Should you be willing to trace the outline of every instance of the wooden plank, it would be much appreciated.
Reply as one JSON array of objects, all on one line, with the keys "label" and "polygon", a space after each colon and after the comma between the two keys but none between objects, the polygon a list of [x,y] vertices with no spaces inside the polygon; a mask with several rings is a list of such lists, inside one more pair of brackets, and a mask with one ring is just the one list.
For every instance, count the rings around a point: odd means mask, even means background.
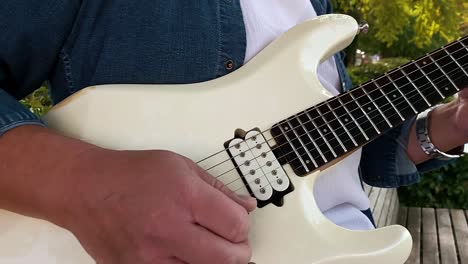
[{"label": "wooden plank", "polygon": [[369,196],[370,204],[370,208],[372,212],[373,212],[379,195],[381,190],[381,188],[379,188],[373,187],[370,191]]},{"label": "wooden plank", "polygon": [[408,208],[406,207],[401,207],[400,206],[398,215],[397,224],[398,224],[402,226],[407,226],[407,216]]},{"label": "wooden plank", "polygon": [[364,183],[364,190],[367,195],[368,197],[370,193],[372,188],[373,188],[373,187]]},{"label": "wooden plank", "polygon": [[376,202],[373,215],[374,215],[377,227],[382,227],[380,224],[382,220],[382,214],[384,210],[384,203],[387,197],[388,191],[388,189],[382,188]]},{"label": "wooden plank", "polygon": [[423,208],[422,211],[422,263],[427,264],[439,264],[439,253],[438,240],[436,218],[435,213],[435,209],[431,208]]},{"label": "wooden plank", "polygon": [[408,264],[420,264],[420,249],[421,227],[421,208],[410,207],[409,209],[408,207],[408,212],[407,227],[412,236],[413,240],[413,246],[412,251],[408,259],[405,263]]},{"label": "wooden plank", "polygon": [[386,224],[387,220],[391,215],[390,211],[392,199],[393,199],[393,193],[394,195],[393,189],[387,189],[386,192],[386,196],[381,198],[382,201],[383,199],[383,206],[382,206],[380,218],[377,224],[378,227],[384,227]]},{"label": "wooden plank", "polygon": [[465,214],[463,210],[451,210],[451,214],[452,218],[453,226],[459,258],[460,260],[460,264],[468,264],[468,225]]},{"label": "wooden plank", "polygon": [[372,212],[374,212],[375,206],[378,199],[379,193],[380,195],[381,188],[372,188],[372,189],[369,195],[370,204],[370,208]]},{"label": "wooden plank", "polygon": [[441,264],[454,264],[458,263],[454,238],[453,236],[452,225],[448,209],[441,208],[436,209],[438,225],[439,242],[441,259]]},{"label": "wooden plank", "polygon": [[397,224],[398,219],[399,207],[400,207],[399,204],[398,192],[397,189],[394,189],[394,200],[392,203],[394,207],[392,210],[392,216],[387,220],[389,220],[386,225],[392,225]]}]

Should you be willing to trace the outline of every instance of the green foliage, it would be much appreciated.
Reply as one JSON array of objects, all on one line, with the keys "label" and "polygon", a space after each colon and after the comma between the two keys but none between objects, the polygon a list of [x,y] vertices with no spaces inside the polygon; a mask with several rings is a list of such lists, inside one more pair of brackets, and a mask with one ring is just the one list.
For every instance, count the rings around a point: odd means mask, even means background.
[{"label": "green foliage", "polygon": [[20,102],[32,112],[40,117],[44,115],[52,106],[52,102],[49,95],[48,90],[45,86],[42,86],[31,94],[22,100]]},{"label": "green foliage", "polygon": [[412,27],[414,31],[414,35],[410,37],[410,42],[414,43],[417,47],[422,47],[432,42],[432,38],[438,34],[448,42],[459,37],[460,33],[460,28],[465,20],[464,13],[466,16],[467,6],[465,0],[395,0],[391,1],[385,0],[331,0],[337,11],[359,15],[358,18],[366,20],[374,26],[374,34],[377,39],[388,46],[390,46],[398,39],[404,28]]},{"label": "green foliage", "polygon": [[[460,37],[468,31],[468,19],[466,15],[468,12],[468,5],[466,0],[389,0],[331,0],[335,8],[335,12],[349,14],[354,17],[359,21],[367,21],[370,25],[370,32],[366,35],[359,35],[355,47],[364,50],[368,53],[378,53],[382,54],[386,57],[403,57],[414,58],[420,56]],[[349,54],[353,54],[354,50],[348,50]]]},{"label": "green foliage", "polygon": [[408,62],[410,60],[403,58],[388,58],[381,60],[375,64],[365,64],[361,66],[357,66],[351,67],[348,70],[352,80],[355,85],[361,84],[371,79],[378,77],[391,70],[399,66]]},{"label": "green foliage", "polygon": [[399,198],[401,203],[408,206],[425,207],[450,208],[459,208],[468,209],[468,157],[457,160],[455,163],[435,171],[423,174],[421,178],[421,182],[411,186],[403,187],[399,189]]}]

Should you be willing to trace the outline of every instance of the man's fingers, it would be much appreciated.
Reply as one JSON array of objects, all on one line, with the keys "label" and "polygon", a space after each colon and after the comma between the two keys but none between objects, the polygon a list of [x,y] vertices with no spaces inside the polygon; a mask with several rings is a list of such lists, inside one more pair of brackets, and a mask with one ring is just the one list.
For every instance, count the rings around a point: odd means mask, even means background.
[{"label": "man's fingers", "polygon": [[237,194],[230,189],[223,183],[214,177],[209,174],[198,166],[195,165],[193,169],[195,169],[198,175],[207,183],[217,189],[230,198],[243,207],[249,212],[252,212],[256,208],[257,204],[256,199],[250,196],[241,195]]},{"label": "man's fingers", "polygon": [[178,258],[192,264],[222,263],[225,264],[245,264],[249,262],[252,253],[247,243],[233,244],[200,226],[194,224],[192,225],[186,225],[187,230],[179,230],[186,235],[180,237],[175,246],[177,249],[176,253]]},{"label": "man's fingers", "polygon": [[468,98],[468,87],[463,90],[459,92],[459,97],[466,98]]},{"label": "man's fingers", "polygon": [[247,211],[241,206],[215,188],[204,183],[203,183],[192,204],[192,214],[196,222],[202,226],[223,237],[234,243],[238,243],[247,240],[250,223]]}]

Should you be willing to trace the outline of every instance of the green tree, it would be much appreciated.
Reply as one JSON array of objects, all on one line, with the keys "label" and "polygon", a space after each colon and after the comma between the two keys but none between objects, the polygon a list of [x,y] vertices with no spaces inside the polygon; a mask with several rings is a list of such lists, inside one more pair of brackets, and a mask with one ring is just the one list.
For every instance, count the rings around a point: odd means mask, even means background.
[{"label": "green tree", "polygon": [[464,0],[395,0],[391,1],[385,0],[331,0],[335,8],[335,12],[350,14],[358,20],[366,21],[371,25],[371,29],[368,35],[359,35],[358,40],[357,47],[370,52],[381,53],[387,57],[405,57],[412,58],[417,57],[444,44],[459,38],[462,34],[463,29],[468,23],[468,3]]}]

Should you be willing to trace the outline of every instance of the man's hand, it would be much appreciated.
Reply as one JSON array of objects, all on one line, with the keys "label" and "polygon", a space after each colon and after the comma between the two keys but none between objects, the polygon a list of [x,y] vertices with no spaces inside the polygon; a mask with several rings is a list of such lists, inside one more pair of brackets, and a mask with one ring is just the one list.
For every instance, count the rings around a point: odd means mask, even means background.
[{"label": "man's hand", "polygon": [[248,213],[256,207],[255,198],[238,196],[187,158],[167,151],[113,151],[100,148],[55,134],[44,128],[34,126],[15,128],[0,138],[0,208],[48,220],[72,231],[90,255],[100,264],[174,264],[179,263],[202,264],[218,263],[229,264],[245,264],[250,260],[251,252],[248,242],[249,221]]},{"label": "man's hand", "polygon": [[454,118],[455,127],[468,139],[468,88],[463,89],[460,93],[459,91],[458,98],[456,99],[457,109]]},{"label": "man's hand", "polygon": [[[436,147],[442,151],[446,152],[462,145],[468,142],[468,88],[464,88],[458,95],[456,99],[446,104],[437,107],[431,112],[430,117],[429,131],[431,140]],[[407,153],[411,160],[416,164],[421,163],[431,158],[423,152],[416,137],[416,133],[415,124],[413,124],[409,137],[409,140],[407,148]]]}]

